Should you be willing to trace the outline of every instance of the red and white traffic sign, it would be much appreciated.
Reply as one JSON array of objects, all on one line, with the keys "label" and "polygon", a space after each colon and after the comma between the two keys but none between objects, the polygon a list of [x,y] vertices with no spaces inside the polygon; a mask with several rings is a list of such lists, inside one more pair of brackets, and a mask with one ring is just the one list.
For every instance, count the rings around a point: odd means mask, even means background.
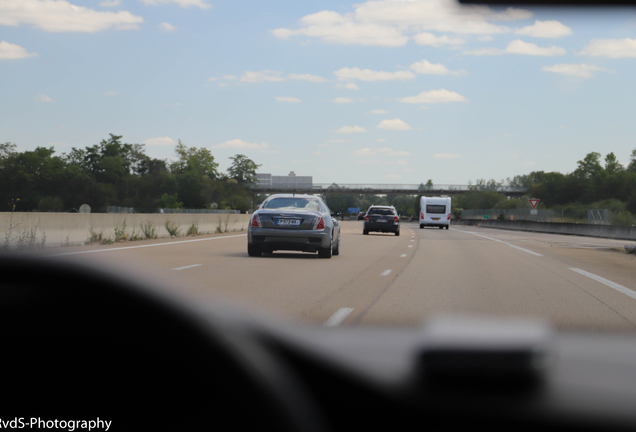
[{"label": "red and white traffic sign", "polygon": [[534,210],[541,199],[530,199],[528,200],[531,205]]}]

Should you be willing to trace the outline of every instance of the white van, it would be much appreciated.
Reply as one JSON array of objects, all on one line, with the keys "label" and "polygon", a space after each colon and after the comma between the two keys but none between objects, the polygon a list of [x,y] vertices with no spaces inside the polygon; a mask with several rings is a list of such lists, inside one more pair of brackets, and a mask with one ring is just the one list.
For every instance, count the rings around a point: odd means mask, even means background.
[{"label": "white van", "polygon": [[427,226],[438,226],[440,229],[445,228],[449,230],[451,214],[451,197],[426,197],[422,196],[420,204],[420,213],[419,224],[421,229]]}]

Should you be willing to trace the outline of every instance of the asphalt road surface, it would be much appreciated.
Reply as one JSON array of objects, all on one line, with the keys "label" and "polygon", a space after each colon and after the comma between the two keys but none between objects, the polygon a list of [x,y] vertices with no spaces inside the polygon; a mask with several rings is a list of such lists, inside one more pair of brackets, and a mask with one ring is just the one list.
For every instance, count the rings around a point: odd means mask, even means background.
[{"label": "asphalt road surface", "polygon": [[48,249],[42,253],[73,261],[86,261],[108,268],[130,267],[139,273],[164,280],[177,292],[206,301],[222,298],[297,322],[334,326],[375,325],[419,325],[435,314],[466,314],[545,317],[560,329],[613,330],[636,331],[636,258],[623,252],[624,241],[507,231],[465,226],[451,226],[450,231],[431,228],[419,229],[417,224],[403,223],[400,236],[377,233],[362,236],[362,221],[344,221],[342,225],[341,254],[330,259],[319,259],[317,254],[281,252],[257,258],[247,256],[245,232],[154,240],[104,246],[71,247]]}]

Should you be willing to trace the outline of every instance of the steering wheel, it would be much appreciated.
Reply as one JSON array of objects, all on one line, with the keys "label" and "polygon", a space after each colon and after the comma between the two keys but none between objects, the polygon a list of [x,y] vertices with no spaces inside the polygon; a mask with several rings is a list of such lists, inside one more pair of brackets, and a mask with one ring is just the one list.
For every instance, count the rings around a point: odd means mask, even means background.
[{"label": "steering wheel", "polygon": [[195,314],[184,305],[152,292],[152,287],[143,287],[99,270],[24,256],[0,256],[0,342],[4,372],[2,383],[3,397],[0,406],[0,419],[24,417],[25,421],[33,417],[45,420],[112,420],[110,431],[139,430],[271,430],[297,432],[326,430],[326,426],[310,396],[283,361],[252,338],[239,331],[231,332]]}]

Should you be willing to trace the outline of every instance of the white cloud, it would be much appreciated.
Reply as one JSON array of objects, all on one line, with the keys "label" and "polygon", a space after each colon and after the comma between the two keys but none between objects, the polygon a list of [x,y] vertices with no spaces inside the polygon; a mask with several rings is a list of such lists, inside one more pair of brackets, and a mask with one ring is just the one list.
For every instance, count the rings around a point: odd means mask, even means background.
[{"label": "white cloud", "polygon": [[384,142],[387,140],[383,138],[380,138],[375,141],[377,142]]},{"label": "white cloud", "polygon": [[5,41],[0,41],[0,60],[13,59],[19,59],[38,56],[38,53],[30,53],[24,48],[18,45],[9,43]]},{"label": "white cloud", "polygon": [[83,32],[92,33],[107,30],[113,28],[118,30],[129,29],[137,29],[144,21],[141,16],[136,16],[127,11],[112,12],[108,11],[97,11],[84,7],[72,4],[65,0],[2,0],[0,4],[0,25],[15,26],[26,24],[50,32]]},{"label": "white cloud", "polygon": [[333,101],[333,102],[341,104],[348,103],[353,103],[354,101],[354,99],[353,98],[343,97],[336,97]]},{"label": "white cloud", "polygon": [[375,109],[370,111],[371,114],[388,114],[389,112],[387,110],[381,109]]},{"label": "white cloud", "polygon": [[121,1],[122,0],[105,0],[107,1],[102,1],[100,4],[100,6],[105,7],[116,7],[120,5]]},{"label": "white cloud", "polygon": [[457,102],[463,102],[468,100],[465,97],[455,92],[442,89],[438,89],[440,90],[424,91],[416,96],[402,98],[400,101],[404,103],[413,103],[430,104],[434,103]]},{"label": "white cloud", "polygon": [[114,91],[109,91],[104,94],[107,96],[113,96],[118,95],[118,93]]},{"label": "white cloud", "polygon": [[510,42],[505,49],[489,48],[467,51],[463,51],[464,54],[480,56],[483,55],[493,55],[514,54],[540,56],[553,56],[566,54],[566,50],[564,48],[556,46],[546,47],[540,47],[535,44],[522,41],[518,39]]},{"label": "white cloud", "polygon": [[558,73],[570,76],[585,78],[589,78],[593,76],[592,72],[597,71],[610,71],[605,68],[592,65],[584,64],[557,64],[553,66],[546,66],[542,67],[542,70],[548,72]]},{"label": "white cloud", "polygon": [[171,138],[167,136],[163,137],[150,138],[145,140],[144,139],[143,143],[148,146],[172,146],[176,145],[176,142]]},{"label": "white cloud", "polygon": [[232,75],[224,75],[223,78],[229,80],[233,80],[237,79],[237,77]]},{"label": "white cloud", "polygon": [[49,96],[42,94],[38,94],[35,99],[42,102],[55,102]]},{"label": "white cloud", "polygon": [[433,64],[428,61],[424,59],[422,61],[411,64],[410,68],[417,73],[424,74],[445,75],[450,73],[449,69],[440,63],[436,64]]},{"label": "white cloud", "polygon": [[203,9],[207,9],[212,7],[203,0],[140,0],[143,4],[155,6],[162,4],[169,4],[171,3],[176,4],[182,7],[188,7],[193,6],[198,7]]},{"label": "white cloud", "polygon": [[288,96],[286,97],[275,97],[276,100],[280,102],[295,103],[301,103],[301,100],[297,98]]},{"label": "white cloud", "polygon": [[405,122],[398,118],[392,120],[388,119],[383,120],[375,127],[380,129],[397,130],[410,130],[413,128]]},{"label": "white cloud", "polygon": [[456,38],[452,38],[446,35],[438,36],[432,33],[424,32],[412,36],[413,40],[419,45],[433,46],[452,45],[461,45],[466,43],[465,39],[454,37]]},{"label": "white cloud", "polygon": [[[315,82],[325,82],[328,80],[317,75],[305,74],[288,74],[285,78],[281,71],[263,70],[261,71],[247,71],[241,76],[240,81],[243,82],[253,83],[266,82],[281,82],[289,80],[301,80]],[[229,75],[225,75],[224,79],[236,79],[236,77]]]},{"label": "white cloud", "polygon": [[544,38],[556,38],[572,34],[572,29],[569,27],[557,21],[552,20],[544,21],[537,21],[532,25],[515,30],[515,33],[528,36]]},{"label": "white cloud", "polygon": [[314,82],[325,82],[328,80],[320,76],[308,74],[293,74],[293,73],[286,76],[291,80],[302,80]]},{"label": "white cloud", "polygon": [[314,151],[313,154],[316,155],[321,155],[322,153],[318,151]]},{"label": "white cloud", "polygon": [[[305,16],[300,20],[300,29],[280,28],[270,31],[275,36],[284,40],[294,36],[303,36],[320,39],[328,43],[386,46],[404,46],[408,41],[408,33],[428,31],[463,34],[496,34],[510,32],[510,28],[492,22],[511,21],[530,18],[532,13],[525,10],[511,8],[497,12],[485,6],[461,6],[454,0],[372,0],[356,5],[353,13],[342,14],[332,11],[325,10]],[[423,36],[419,39],[426,44],[435,40],[428,36]],[[434,43],[451,43],[442,36]],[[454,39],[453,44],[459,42]]]},{"label": "white cloud", "polygon": [[222,78],[218,77],[211,77],[206,80],[210,82],[221,80],[220,79]]},{"label": "white cloud", "polygon": [[169,32],[174,31],[177,29],[174,26],[166,22],[159,24],[158,27],[162,30],[167,31]]},{"label": "white cloud", "polygon": [[398,150],[398,151],[386,147],[375,150],[365,147],[351,152],[351,156],[373,156],[377,155],[390,156],[409,156],[410,152]]},{"label": "white cloud", "polygon": [[409,71],[398,71],[394,72],[374,71],[369,69],[351,68],[341,68],[333,73],[338,77],[339,80],[348,80],[377,81],[402,80],[415,78],[415,74]]},{"label": "white cloud", "polygon": [[377,151],[373,150],[369,148],[360,148],[362,149],[355,150],[350,154],[353,156],[372,156],[377,154]]},{"label": "white cloud", "polygon": [[359,90],[358,86],[354,83],[353,82],[350,82],[346,83],[340,83],[336,84],[335,88],[344,88],[350,90]]},{"label": "white cloud", "polygon": [[461,156],[461,154],[455,153],[439,153],[432,156],[435,158],[460,158]]},{"label": "white cloud", "polygon": [[246,149],[253,149],[264,150],[269,149],[269,145],[265,142],[259,144],[257,143],[251,143],[238,139],[233,139],[210,147],[217,148],[223,148]]},{"label": "white cloud", "polygon": [[363,133],[368,131],[363,127],[357,126],[342,126],[342,127],[336,130],[336,132],[341,133]]},{"label": "white cloud", "polygon": [[476,39],[483,42],[486,42],[494,40],[494,38],[490,35],[480,35],[482,36],[478,36]]},{"label": "white cloud", "polygon": [[616,59],[619,58],[636,58],[636,39],[624,38],[626,39],[594,39],[585,47],[581,53],[593,56],[603,56]]},{"label": "white cloud", "polygon": [[281,76],[282,72],[267,70],[253,72],[255,71],[246,71],[240,79],[241,82],[257,83],[262,82],[281,82],[287,80]]}]

